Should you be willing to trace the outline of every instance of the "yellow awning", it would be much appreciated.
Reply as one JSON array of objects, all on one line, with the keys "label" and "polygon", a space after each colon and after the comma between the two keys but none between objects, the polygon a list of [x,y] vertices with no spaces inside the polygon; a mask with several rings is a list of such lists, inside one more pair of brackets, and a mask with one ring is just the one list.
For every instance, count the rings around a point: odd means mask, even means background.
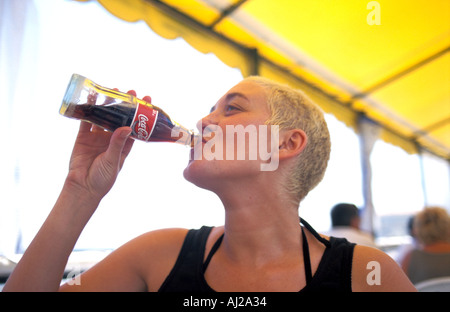
[{"label": "yellow awning", "polygon": [[121,19],[131,22],[143,20],[158,34],[169,39],[181,37],[198,50],[205,53],[212,52],[229,66],[239,68],[244,75],[259,74],[301,88],[317,101],[325,110],[356,129],[358,116],[363,115],[383,126],[382,138],[411,152],[416,152],[418,146],[450,160],[450,0],[380,0],[376,1],[360,0],[317,0],[313,1],[281,0],[97,0],[110,12]]}]

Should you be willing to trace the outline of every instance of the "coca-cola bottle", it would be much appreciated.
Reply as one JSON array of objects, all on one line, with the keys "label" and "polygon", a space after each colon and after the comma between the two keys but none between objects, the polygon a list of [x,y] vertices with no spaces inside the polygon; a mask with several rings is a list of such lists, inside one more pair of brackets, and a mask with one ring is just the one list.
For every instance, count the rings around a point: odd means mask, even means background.
[{"label": "coca-cola bottle", "polygon": [[60,114],[67,117],[86,121],[90,122],[112,132],[119,127],[128,126],[132,128],[131,137],[144,141],[163,142],[173,142],[192,146],[194,141],[194,137],[193,133],[174,121],[161,109],[130,94],[103,87],[84,77],[77,74],[73,74],[70,81],[63,99],[60,110]]}]

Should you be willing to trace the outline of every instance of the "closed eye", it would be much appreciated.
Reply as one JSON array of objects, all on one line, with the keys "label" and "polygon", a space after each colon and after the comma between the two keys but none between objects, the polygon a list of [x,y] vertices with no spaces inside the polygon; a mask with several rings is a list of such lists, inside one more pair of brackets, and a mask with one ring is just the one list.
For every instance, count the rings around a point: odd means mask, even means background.
[{"label": "closed eye", "polygon": [[238,106],[230,104],[225,107],[225,112],[228,113],[232,113],[242,111],[242,109]]}]

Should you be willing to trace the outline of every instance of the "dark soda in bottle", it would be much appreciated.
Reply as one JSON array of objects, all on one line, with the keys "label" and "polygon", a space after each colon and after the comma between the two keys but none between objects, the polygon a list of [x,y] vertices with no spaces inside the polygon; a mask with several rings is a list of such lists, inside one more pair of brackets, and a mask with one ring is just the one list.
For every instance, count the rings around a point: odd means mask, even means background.
[{"label": "dark soda in bottle", "polygon": [[159,142],[173,142],[192,146],[194,142],[194,135],[188,130],[172,120],[162,109],[137,98],[135,96],[99,86],[90,80],[77,74],[73,74],[68,86],[59,113],[67,117],[87,121],[97,125],[109,131],[113,131],[120,127],[127,126],[132,128],[131,137],[144,141]]}]

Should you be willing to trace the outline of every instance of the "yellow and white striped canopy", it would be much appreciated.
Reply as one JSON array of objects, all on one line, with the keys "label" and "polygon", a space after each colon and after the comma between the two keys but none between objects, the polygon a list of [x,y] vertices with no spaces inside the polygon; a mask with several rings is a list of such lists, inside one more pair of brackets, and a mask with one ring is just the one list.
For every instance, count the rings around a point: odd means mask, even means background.
[{"label": "yellow and white striped canopy", "polygon": [[205,53],[212,52],[229,66],[239,68],[244,75],[259,74],[303,89],[321,105],[323,109],[356,129],[358,117],[365,116],[382,126],[382,138],[413,153],[420,147],[446,159],[450,158],[450,0],[377,0],[201,0],[97,0],[110,12],[121,19],[131,22],[144,20],[153,31],[166,38],[181,37],[198,50]]}]

